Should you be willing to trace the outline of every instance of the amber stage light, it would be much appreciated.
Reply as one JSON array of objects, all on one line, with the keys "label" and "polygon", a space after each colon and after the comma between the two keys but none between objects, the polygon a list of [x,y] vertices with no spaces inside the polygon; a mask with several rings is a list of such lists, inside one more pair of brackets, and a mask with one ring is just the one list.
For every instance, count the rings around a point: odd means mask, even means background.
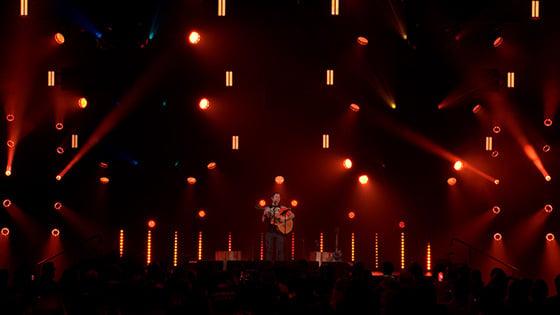
[{"label": "amber stage light", "polygon": [[494,240],[497,241],[501,241],[502,239],[502,235],[499,233],[495,233],[493,236]]},{"label": "amber stage light", "polygon": [[111,180],[107,177],[100,177],[99,180],[100,183],[103,184],[108,184],[110,181]]},{"label": "amber stage light", "polygon": [[199,108],[204,111],[209,109],[210,105],[210,103],[208,99],[206,98],[202,98],[199,102]]},{"label": "amber stage light", "polygon": [[215,162],[211,162],[207,164],[207,168],[210,170],[212,170],[216,169],[217,165],[217,163]]},{"label": "amber stage light", "polygon": [[192,185],[196,184],[197,181],[196,178],[192,177],[188,177],[187,179],[187,183],[190,185]]},{"label": "amber stage light", "polygon": [[360,106],[358,104],[352,103],[349,107],[351,111],[355,112],[359,112],[360,110]]},{"label": "amber stage light", "polygon": [[152,219],[150,219],[147,223],[148,227],[152,229],[155,228],[156,224],[156,221]]},{"label": "amber stage light", "polygon": [[347,215],[350,220],[356,219],[355,218],[356,215],[354,211],[349,211]]},{"label": "amber stage light", "polygon": [[199,43],[201,39],[201,35],[197,32],[195,31],[191,31],[189,35],[188,34],[188,39],[189,43],[195,45]]},{"label": "amber stage light", "polygon": [[364,185],[368,183],[369,179],[367,175],[363,175],[359,176],[359,180],[358,178],[360,184]]},{"label": "amber stage light", "polygon": [[206,214],[205,210],[201,210],[203,209],[199,210],[197,214],[199,218],[203,218],[207,215]]},{"label": "amber stage light", "polygon": [[276,176],[275,179],[276,184],[283,184],[285,179],[284,178],[283,176]]},{"label": "amber stage light", "polygon": [[298,201],[294,199],[295,200],[290,201],[292,202],[290,203],[293,208],[297,207],[298,205]]},{"label": "amber stage light", "polygon": [[352,166],[353,164],[351,159],[348,158],[344,160],[343,163],[344,168],[348,169],[352,168]]},{"label": "amber stage light", "polygon": [[264,199],[260,199],[262,200],[259,200],[258,205],[261,207],[265,207],[266,205],[266,201]]},{"label": "amber stage light", "polygon": [[65,39],[64,35],[60,33],[57,33],[54,35],[54,39],[55,41],[58,45],[62,45],[65,41]]},{"label": "amber stage light", "polygon": [[457,183],[457,179],[455,177],[451,177],[447,179],[447,182],[449,186],[453,186]]},{"label": "amber stage light", "polygon": [[11,206],[12,203],[10,199],[7,199],[3,200],[3,204],[2,202],[3,207],[7,208]]},{"label": "amber stage light", "polygon": [[457,171],[461,171],[463,169],[464,165],[462,161],[456,161],[453,166],[453,168]]},{"label": "amber stage light", "polygon": [[78,106],[83,109],[85,109],[87,107],[88,103],[87,99],[85,97],[81,97],[78,101]]},{"label": "amber stage light", "polygon": [[547,175],[545,176],[545,180],[549,182],[550,181],[552,180],[551,176]]},{"label": "amber stage light", "polygon": [[362,46],[366,46],[368,44],[368,40],[367,38],[363,36],[359,36],[358,38],[357,36],[357,43]]}]

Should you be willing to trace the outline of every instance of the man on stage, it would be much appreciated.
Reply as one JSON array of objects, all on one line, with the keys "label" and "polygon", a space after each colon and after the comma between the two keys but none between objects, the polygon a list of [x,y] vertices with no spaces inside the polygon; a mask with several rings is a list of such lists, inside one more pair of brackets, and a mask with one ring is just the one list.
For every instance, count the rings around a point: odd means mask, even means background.
[{"label": "man on stage", "polygon": [[284,261],[284,243],[285,235],[289,234],[293,227],[293,220],[295,216],[291,209],[280,205],[280,194],[276,192],[271,197],[272,202],[270,206],[265,206],[261,221],[266,225],[265,246],[265,260],[274,261]]}]

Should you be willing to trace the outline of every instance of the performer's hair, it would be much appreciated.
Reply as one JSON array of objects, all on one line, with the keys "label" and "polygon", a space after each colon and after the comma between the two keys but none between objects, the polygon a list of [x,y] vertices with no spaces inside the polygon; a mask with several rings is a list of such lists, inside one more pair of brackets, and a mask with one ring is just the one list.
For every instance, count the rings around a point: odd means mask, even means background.
[{"label": "performer's hair", "polygon": [[272,193],[271,196],[271,197],[275,197],[273,196],[277,194],[280,195],[280,193],[276,191]]}]

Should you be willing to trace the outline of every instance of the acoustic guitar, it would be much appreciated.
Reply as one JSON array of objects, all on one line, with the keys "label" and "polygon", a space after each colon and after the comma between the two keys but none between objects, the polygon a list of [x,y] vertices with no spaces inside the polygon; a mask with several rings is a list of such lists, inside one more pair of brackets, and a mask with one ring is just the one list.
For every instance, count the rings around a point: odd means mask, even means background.
[{"label": "acoustic guitar", "polygon": [[[294,225],[293,218],[290,218],[289,215],[291,208],[283,206],[279,206],[280,209],[277,211],[273,217],[266,217],[270,220],[271,224],[275,225],[277,231],[282,234],[286,235],[292,232]],[[264,207],[256,207],[260,210],[264,210]]]}]

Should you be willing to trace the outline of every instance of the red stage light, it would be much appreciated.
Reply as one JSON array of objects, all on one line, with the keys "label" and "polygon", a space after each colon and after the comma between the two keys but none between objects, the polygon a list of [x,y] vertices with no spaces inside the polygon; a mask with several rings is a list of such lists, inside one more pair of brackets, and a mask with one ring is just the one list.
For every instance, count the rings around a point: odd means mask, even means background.
[{"label": "red stage light", "polygon": [[264,199],[260,199],[258,203],[259,207],[265,207],[266,205],[266,201]]},{"label": "red stage light", "polygon": [[60,33],[57,33],[54,35],[54,39],[55,41],[58,45],[62,45],[65,41],[65,39],[64,35]]},{"label": "red stage light", "polygon": [[100,183],[103,184],[108,184],[110,181],[111,180],[107,177],[100,177],[99,180]]},{"label": "red stage light", "polygon": [[453,168],[457,171],[461,171],[463,169],[464,165],[462,161],[456,161],[453,166]]},{"label": "red stage light", "polygon": [[354,211],[349,211],[347,215],[350,220],[356,219],[355,218],[356,215]]},{"label": "red stage light", "polygon": [[51,230],[51,235],[54,237],[58,237],[60,234],[60,230],[56,228],[55,228]]},{"label": "red stage light", "polygon": [[502,239],[502,235],[499,233],[495,233],[493,236],[494,240],[497,241],[501,241]]},{"label": "red stage light", "polygon": [[188,177],[187,179],[187,183],[191,185],[197,184],[195,183],[197,182],[196,178],[192,177]]},{"label": "red stage light", "polygon": [[366,46],[368,44],[368,40],[367,38],[363,36],[359,36],[358,38],[357,36],[357,43],[362,46]]},{"label": "red stage light", "polygon": [[400,229],[404,229],[406,226],[405,222],[403,221],[399,221],[398,226]]},{"label": "red stage light", "polygon": [[546,236],[546,240],[550,242],[554,240],[555,238],[554,234],[552,233],[547,233]]},{"label": "red stage light", "polygon": [[56,152],[59,154],[63,154],[64,152],[64,148],[62,147],[57,147]]},{"label": "red stage light", "polygon": [[357,104],[354,103],[350,104],[349,108],[354,112],[359,112],[360,110],[360,106]]},{"label": "red stage light", "polygon": [[78,106],[83,109],[85,109],[87,107],[88,103],[87,99],[84,97],[83,97],[78,100]]},{"label": "red stage light", "polygon": [[364,185],[368,183],[369,179],[367,175],[363,175],[359,176],[359,180],[358,178],[360,184]]},{"label": "red stage light", "polygon": [[493,151],[492,151],[491,155],[494,159],[495,158],[499,156],[499,151],[495,150]]},{"label": "red stage light", "polygon": [[189,43],[194,44],[198,44],[200,42],[201,38],[200,34],[198,32],[194,31],[193,31],[188,35],[188,39]]},{"label": "red stage light", "polygon": [[11,122],[15,120],[15,116],[13,114],[9,114],[6,116],[6,120],[9,122]]},{"label": "red stage light", "polygon": [[542,149],[543,152],[549,152],[551,149],[550,145],[544,145]]},{"label": "red stage light", "polygon": [[283,184],[284,182],[284,177],[282,176],[276,176],[275,179],[276,184]]},{"label": "red stage light", "polygon": [[216,162],[211,162],[207,164],[207,168],[210,170],[214,170],[217,166]]},{"label": "red stage light", "polygon": [[502,45],[504,41],[503,37],[500,36],[496,38],[493,43],[493,46],[497,48],[498,47]]},{"label": "red stage light", "polygon": [[546,204],[544,207],[545,212],[550,213],[553,211],[553,208],[551,204]]},{"label": "red stage light", "polygon": [[15,146],[15,141],[11,140],[8,140],[7,142],[7,146],[10,148],[14,148]]},{"label": "red stage light", "polygon": [[197,214],[199,218],[203,218],[207,215],[206,214],[205,210],[201,210],[203,209],[199,210]]},{"label": "red stage light", "polygon": [[498,126],[494,126],[492,130],[495,134],[497,134],[501,132],[501,128]]},{"label": "red stage light", "polygon": [[298,201],[294,199],[294,200],[291,201],[291,206],[294,208],[298,206]]},{"label": "red stage light", "polygon": [[453,186],[457,183],[457,179],[455,177],[451,177],[447,179],[447,182],[449,186]]},{"label": "red stage light", "polygon": [[550,118],[546,118],[544,121],[544,125],[548,127],[550,127],[551,126],[553,122]]},{"label": "red stage light", "polygon": [[499,206],[495,206],[492,208],[492,212],[495,214],[499,214],[501,212],[501,208]]},{"label": "red stage light", "polygon": [[107,169],[109,166],[110,165],[106,162],[100,162],[99,165],[100,168]]},{"label": "red stage light", "polygon": [[7,199],[3,200],[3,201],[2,205],[6,208],[10,207],[12,203],[10,199]]},{"label": "red stage light", "polygon": [[472,112],[476,114],[477,113],[482,109],[482,106],[479,104],[478,104],[474,106],[472,110]]},{"label": "red stage light", "polygon": [[62,130],[64,127],[65,126],[61,123],[56,123],[55,128],[58,130]]},{"label": "red stage light", "polygon": [[210,105],[210,103],[208,99],[206,98],[202,98],[199,102],[199,108],[204,111],[209,109]]},{"label": "red stage light", "polygon": [[9,228],[5,227],[4,227],[0,230],[0,234],[3,236],[7,236],[11,233],[10,232]]},{"label": "red stage light", "polygon": [[344,168],[348,169],[352,168],[353,164],[351,159],[348,158],[344,160],[343,163]]},{"label": "red stage light", "polygon": [[63,206],[61,202],[55,202],[53,206],[55,210],[61,210]]},{"label": "red stage light", "polygon": [[150,219],[147,223],[148,227],[152,229],[155,228],[156,224],[156,221],[152,219]]},{"label": "red stage light", "polygon": [[60,181],[62,178],[62,176],[60,175],[58,175],[54,178],[58,181]]},{"label": "red stage light", "polygon": [[500,180],[499,179],[495,179],[494,182],[495,185],[499,185],[500,184]]}]

